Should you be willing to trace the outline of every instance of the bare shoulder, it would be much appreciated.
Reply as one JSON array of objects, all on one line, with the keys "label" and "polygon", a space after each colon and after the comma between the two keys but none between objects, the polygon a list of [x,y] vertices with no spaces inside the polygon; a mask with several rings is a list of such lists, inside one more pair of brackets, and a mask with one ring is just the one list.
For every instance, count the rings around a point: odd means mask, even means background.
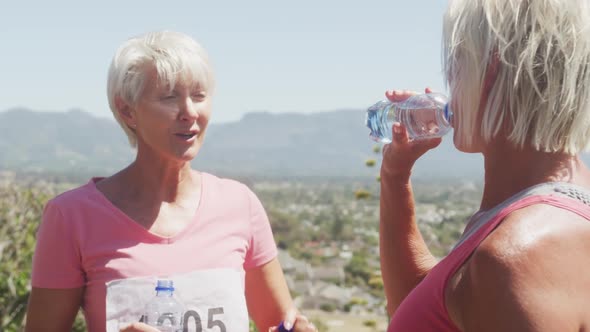
[{"label": "bare shoulder", "polygon": [[590,296],[590,264],[586,264],[590,257],[590,221],[574,213],[548,205],[538,204],[514,212],[507,216],[501,225],[484,240],[466,263],[462,271],[462,275],[456,286],[457,301],[463,313],[459,319],[465,331],[539,331],[578,330],[581,325],[590,323],[590,315],[587,309],[587,300]]},{"label": "bare shoulder", "polygon": [[[560,280],[570,277],[576,279],[576,273],[564,276],[565,271],[575,272],[582,268],[579,263],[587,261],[590,256],[590,221],[575,213],[549,205],[537,204],[513,212],[507,216],[497,229],[490,234],[480,245],[474,253],[471,263],[482,263],[488,260],[492,263],[500,264],[511,270],[519,271],[523,277],[536,275],[532,272],[544,272],[544,278],[557,274]],[[586,268],[590,271],[590,266]]]}]

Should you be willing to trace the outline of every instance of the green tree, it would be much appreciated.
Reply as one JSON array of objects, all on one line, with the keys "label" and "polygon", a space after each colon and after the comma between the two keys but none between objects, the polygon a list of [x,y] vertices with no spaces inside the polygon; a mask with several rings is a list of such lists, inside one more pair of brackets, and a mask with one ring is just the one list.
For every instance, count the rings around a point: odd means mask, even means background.
[{"label": "green tree", "polygon": [[291,249],[291,245],[298,242],[296,241],[302,237],[303,230],[298,219],[295,216],[283,213],[274,209],[270,209],[268,212],[269,217],[272,227],[275,239],[278,245],[282,249]]},{"label": "green tree", "polygon": [[365,285],[367,285],[370,279],[372,274],[372,270],[369,265],[367,261],[364,253],[354,253],[352,258],[344,268],[346,275],[347,282],[352,284],[356,284],[360,282]]}]

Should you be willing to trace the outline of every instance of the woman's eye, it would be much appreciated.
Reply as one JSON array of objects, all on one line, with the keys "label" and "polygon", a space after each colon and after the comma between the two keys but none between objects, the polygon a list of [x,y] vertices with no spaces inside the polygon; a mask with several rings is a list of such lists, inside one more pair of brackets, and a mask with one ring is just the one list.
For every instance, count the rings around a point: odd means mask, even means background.
[{"label": "woman's eye", "polygon": [[195,93],[197,94],[193,94],[192,97],[194,99],[201,100],[205,99],[206,95],[205,93]]},{"label": "woman's eye", "polygon": [[174,100],[176,97],[176,95],[175,94],[171,94],[169,95],[165,95],[161,97],[161,100],[170,101],[170,100]]}]

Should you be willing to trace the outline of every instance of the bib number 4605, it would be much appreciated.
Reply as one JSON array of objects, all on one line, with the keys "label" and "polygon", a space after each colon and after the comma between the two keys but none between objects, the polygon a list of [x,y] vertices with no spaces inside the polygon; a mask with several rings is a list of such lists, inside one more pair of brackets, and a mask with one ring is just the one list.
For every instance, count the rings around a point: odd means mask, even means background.
[{"label": "bib number 4605", "polygon": [[[224,312],[224,308],[222,307],[208,309],[207,325],[207,329],[211,330],[217,326],[219,332],[227,332],[226,326],[220,318],[219,320],[219,315],[222,315]],[[183,332],[188,332],[190,324],[194,321],[194,330],[197,332],[203,332],[202,320],[198,312],[194,310],[190,310],[185,312],[183,322]]]}]

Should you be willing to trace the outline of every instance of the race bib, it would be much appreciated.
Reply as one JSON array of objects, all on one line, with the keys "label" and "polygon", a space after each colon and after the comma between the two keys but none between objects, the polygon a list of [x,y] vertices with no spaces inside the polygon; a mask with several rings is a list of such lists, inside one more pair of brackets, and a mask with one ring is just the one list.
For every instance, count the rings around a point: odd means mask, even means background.
[{"label": "race bib", "polygon": [[[168,276],[164,277],[174,282],[174,298],[183,305],[184,309],[182,320],[183,331],[192,332],[241,332],[249,332],[249,321],[244,292],[242,274],[238,271],[230,269],[215,269],[213,270],[201,270],[186,274]],[[118,332],[120,328],[134,322],[142,321],[146,306],[156,295],[155,287],[158,279],[164,279],[156,277],[147,277],[116,280],[107,283],[106,308],[107,332]]]}]

